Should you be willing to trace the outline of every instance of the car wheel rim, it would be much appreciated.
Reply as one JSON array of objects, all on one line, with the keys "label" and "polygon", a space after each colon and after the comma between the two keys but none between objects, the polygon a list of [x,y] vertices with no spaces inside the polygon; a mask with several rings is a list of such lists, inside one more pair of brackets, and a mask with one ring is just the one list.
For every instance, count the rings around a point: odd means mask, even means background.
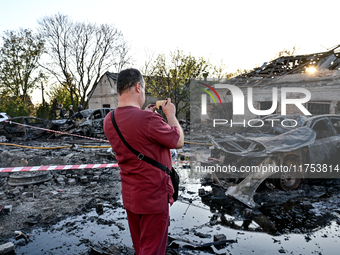
[{"label": "car wheel rim", "polygon": [[296,173],[282,173],[281,176],[280,181],[280,185],[282,189],[287,191],[288,190],[292,190],[296,189],[299,185],[301,180],[298,174]]}]

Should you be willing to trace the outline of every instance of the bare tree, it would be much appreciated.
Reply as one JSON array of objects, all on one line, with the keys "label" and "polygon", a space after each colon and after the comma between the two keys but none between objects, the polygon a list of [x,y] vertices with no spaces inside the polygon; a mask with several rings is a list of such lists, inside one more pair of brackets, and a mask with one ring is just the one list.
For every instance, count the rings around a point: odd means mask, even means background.
[{"label": "bare tree", "polygon": [[130,54],[130,47],[126,42],[122,42],[124,43],[118,49],[118,54],[117,59],[118,57],[119,61],[116,67],[116,71],[119,72],[126,66],[133,62],[132,57]]},{"label": "bare tree", "polygon": [[152,65],[155,60],[155,52],[149,49],[144,49],[144,64],[140,69],[143,74],[149,74],[151,71]]},{"label": "bare tree", "polygon": [[50,17],[46,17],[38,21],[40,26],[39,30],[45,39],[46,43],[47,52],[50,57],[51,62],[41,65],[51,72],[60,84],[61,84],[69,91],[72,104],[80,103],[86,108],[88,104],[87,95],[93,91],[101,76],[110,69],[118,71],[129,62],[129,49],[126,44],[120,31],[112,25],[105,24],[99,25],[86,22],[73,22],[67,15],[57,14]]}]

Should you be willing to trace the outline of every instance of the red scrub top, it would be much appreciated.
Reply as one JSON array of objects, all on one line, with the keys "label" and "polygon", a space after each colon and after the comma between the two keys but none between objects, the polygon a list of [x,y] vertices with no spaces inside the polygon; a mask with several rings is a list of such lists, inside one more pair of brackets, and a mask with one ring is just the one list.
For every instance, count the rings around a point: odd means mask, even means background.
[{"label": "red scrub top", "polygon": [[[122,195],[124,207],[134,213],[139,214],[154,214],[164,212],[167,208],[169,203],[173,203],[172,195],[174,191],[170,177],[162,170],[153,166],[146,162],[137,158],[123,143],[116,132],[111,119],[111,113],[109,113],[104,120],[104,132],[110,143],[118,161],[119,166],[121,170],[120,174],[122,183]],[[169,126],[158,113],[144,110],[136,107],[129,106],[115,109],[115,118],[118,126],[123,136],[130,146],[141,153],[157,161],[171,169],[172,163],[170,149],[175,147],[179,139],[180,134],[178,128]]]}]

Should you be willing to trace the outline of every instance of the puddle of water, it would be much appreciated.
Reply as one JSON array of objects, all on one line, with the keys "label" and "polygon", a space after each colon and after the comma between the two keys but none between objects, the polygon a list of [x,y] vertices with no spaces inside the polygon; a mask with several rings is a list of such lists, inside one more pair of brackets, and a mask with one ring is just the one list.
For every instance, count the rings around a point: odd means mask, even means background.
[{"label": "puddle of water", "polygon": [[[33,241],[23,246],[17,245],[16,250],[17,254],[88,254],[89,250],[87,239],[93,244],[103,243],[109,246],[113,243],[117,245],[132,247],[132,242],[130,236],[125,210],[122,208],[110,209],[112,208],[104,208],[104,213],[99,216],[93,208],[90,212],[81,215],[69,217],[48,228],[35,228],[30,234],[30,239]],[[15,243],[24,244],[24,241],[20,241],[10,240]]]}]

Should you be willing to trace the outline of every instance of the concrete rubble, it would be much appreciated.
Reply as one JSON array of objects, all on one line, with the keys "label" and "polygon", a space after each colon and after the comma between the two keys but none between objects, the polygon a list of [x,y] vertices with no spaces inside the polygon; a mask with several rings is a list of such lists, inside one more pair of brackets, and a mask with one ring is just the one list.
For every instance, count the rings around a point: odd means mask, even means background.
[{"label": "concrete rubble", "polygon": [[5,254],[9,254],[10,252],[14,252],[14,244],[10,242],[0,245],[0,253],[1,255]]},{"label": "concrete rubble", "polygon": [[[99,169],[94,172],[86,169],[77,170],[41,171],[49,174],[51,178],[30,184],[25,183],[23,186],[12,186],[6,181],[0,187],[0,205],[4,205],[4,209],[6,221],[0,224],[0,235],[5,236],[11,234],[14,229],[22,229],[26,227],[25,222],[29,220],[28,216],[34,216],[41,214],[43,221],[54,218],[62,217],[70,213],[76,212],[81,204],[85,204],[92,198],[96,196],[116,196],[120,193],[119,170],[114,168],[108,168],[106,169]],[[47,165],[70,164],[102,163],[115,162],[110,153],[97,157],[98,149],[80,149],[74,153],[71,148],[56,150],[30,150],[25,148],[9,147],[0,147],[0,163],[2,166],[11,167],[26,165],[32,166]],[[22,176],[29,180],[37,172],[24,172],[20,173],[0,173],[0,179],[8,180],[14,176]],[[32,142],[24,145],[35,146],[50,146],[50,143]],[[59,146],[56,142],[52,146]],[[60,147],[66,144],[59,144]],[[100,181],[100,188],[97,186]],[[101,179],[102,174],[105,178]],[[115,183],[114,187],[111,183]]]}]

